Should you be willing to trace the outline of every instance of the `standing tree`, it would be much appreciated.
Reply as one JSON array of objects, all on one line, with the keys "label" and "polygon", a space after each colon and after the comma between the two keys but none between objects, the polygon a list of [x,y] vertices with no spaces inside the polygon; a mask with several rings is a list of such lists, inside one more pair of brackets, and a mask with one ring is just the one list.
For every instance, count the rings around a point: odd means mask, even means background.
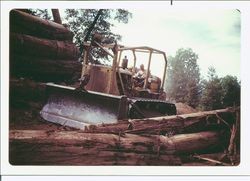
[{"label": "standing tree", "polygon": [[204,110],[210,110],[222,108],[222,104],[223,90],[221,83],[221,79],[217,77],[216,71],[214,67],[209,67],[208,74],[208,80],[203,80],[202,83],[203,90],[202,93],[201,104],[201,108]]},{"label": "standing tree", "polygon": [[223,107],[235,106],[239,106],[240,104],[240,83],[238,82],[237,77],[228,75],[221,79],[221,84],[223,88],[223,96],[222,101]]},{"label": "standing tree", "polygon": [[201,106],[203,110],[209,110],[223,108],[235,106],[239,106],[240,104],[240,84],[237,79],[236,77],[228,75],[222,78],[218,78],[218,77],[214,68],[210,66],[208,73],[208,80],[203,80],[203,89],[202,93]]},{"label": "standing tree", "polygon": [[181,102],[186,103],[191,106],[194,107],[198,106],[200,97],[200,72],[199,67],[197,64],[198,55],[194,53],[192,49],[188,48],[190,49],[179,49],[176,54],[175,57],[170,57],[168,58],[169,62],[168,70],[168,77],[166,85],[167,94],[169,98],[174,100],[177,102]]}]

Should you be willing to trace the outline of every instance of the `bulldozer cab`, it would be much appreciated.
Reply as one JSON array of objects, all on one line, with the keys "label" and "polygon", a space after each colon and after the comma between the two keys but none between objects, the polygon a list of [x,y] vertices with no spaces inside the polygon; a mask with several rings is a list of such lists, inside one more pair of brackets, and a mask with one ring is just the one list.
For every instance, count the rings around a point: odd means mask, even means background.
[{"label": "bulldozer cab", "polygon": [[[165,79],[166,74],[167,60],[165,52],[149,47],[145,46],[135,47],[127,47],[115,44],[112,45],[108,44],[99,44],[98,42],[94,42],[94,45],[90,43],[84,43],[85,48],[82,71],[82,76],[87,74],[91,77],[86,87],[87,90],[95,91],[109,94],[118,95],[125,95],[129,97],[136,97],[156,99],[165,99],[165,94],[163,90]],[[89,57],[90,51],[95,48],[100,49],[106,53],[111,59],[111,65],[99,65],[89,62]],[[153,75],[151,75],[151,64],[156,63],[151,61],[153,54],[161,55],[164,63],[164,69],[163,74],[161,78]],[[137,53],[143,53],[146,58],[146,62],[143,64],[147,65],[143,76],[140,76],[140,70],[136,67],[137,61]],[[122,58],[128,53],[132,54],[132,59],[128,60]],[[128,62],[133,65],[127,68]]]}]

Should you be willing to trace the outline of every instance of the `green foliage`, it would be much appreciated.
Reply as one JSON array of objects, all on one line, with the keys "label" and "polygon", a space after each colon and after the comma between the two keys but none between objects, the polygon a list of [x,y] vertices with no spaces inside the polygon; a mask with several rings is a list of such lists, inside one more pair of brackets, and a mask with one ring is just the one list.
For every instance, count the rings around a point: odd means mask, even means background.
[{"label": "green foliage", "polygon": [[176,101],[177,102],[181,102],[186,103],[191,106],[194,107],[198,106],[200,97],[200,72],[199,67],[197,64],[198,55],[194,53],[192,49],[188,48],[190,49],[179,49],[176,53],[175,57],[170,57],[168,58],[169,62],[168,70],[168,78],[166,84],[167,94],[169,98]]},{"label": "green foliage", "polygon": [[201,104],[201,108],[204,110],[209,110],[218,109],[223,107],[222,105],[223,89],[221,84],[221,80],[217,75],[214,67],[209,67],[208,74],[208,80],[203,80],[202,83],[202,89],[203,87],[202,93]]},{"label": "green foliage", "polygon": [[217,109],[234,106],[239,106],[240,104],[240,85],[236,77],[228,75],[222,78],[218,78],[216,74],[215,68],[211,67],[210,66],[208,73],[208,80],[203,80],[202,86],[203,88],[201,102],[201,108],[204,110],[210,110]]},{"label": "green foliage", "polygon": [[239,106],[240,104],[240,84],[237,79],[237,77],[228,75],[224,77],[223,77],[221,81],[221,84],[223,88],[223,96],[222,101],[223,107],[235,106]]},{"label": "green foliage", "polygon": [[198,107],[204,110],[212,110],[219,109],[227,107],[236,106],[240,106],[240,84],[236,77],[228,75],[224,77],[219,78],[214,67],[209,67],[207,79],[201,80],[199,67],[197,64],[198,55],[193,52],[192,49],[179,49],[176,53],[175,57],[168,57],[168,78],[166,84],[167,95],[169,99],[174,101],[179,102],[185,103],[193,107]]},{"label": "green foliage", "polygon": [[[93,22],[98,13],[99,9],[68,9],[64,12],[66,13],[66,17],[65,18],[69,27],[74,34],[74,41],[80,48],[81,53],[83,50],[83,43],[84,39],[86,36],[89,28]],[[130,17],[131,19],[132,15],[132,14],[126,10],[120,9],[102,9],[102,12],[96,23],[97,24],[93,27],[92,34],[97,33],[101,35],[105,41],[105,43],[113,43],[118,40],[121,40],[121,35],[113,33],[110,29],[114,26],[113,22],[117,21],[123,23],[128,23]],[[108,60],[107,54],[100,49],[94,49],[96,50],[91,52],[90,61],[98,63],[98,60],[103,59],[104,62]],[[92,36],[91,35],[90,38],[90,42],[92,38]]]},{"label": "green foliage", "polygon": [[48,11],[48,9],[29,9],[29,13],[33,15],[38,16],[42,18],[47,20],[51,20],[52,18]]}]

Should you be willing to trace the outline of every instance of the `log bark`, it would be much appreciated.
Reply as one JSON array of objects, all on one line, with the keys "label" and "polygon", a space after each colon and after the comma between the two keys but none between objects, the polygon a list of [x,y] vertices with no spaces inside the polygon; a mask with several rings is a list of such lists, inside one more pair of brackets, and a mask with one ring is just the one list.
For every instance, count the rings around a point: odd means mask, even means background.
[{"label": "log bark", "polygon": [[190,133],[202,131],[210,129],[216,127],[216,129],[223,128],[228,128],[223,122],[218,122],[217,116],[219,115],[225,119],[223,120],[230,120],[234,117],[234,113],[235,109],[228,108],[224,109],[212,111],[208,111],[189,114],[170,116],[151,118],[130,120],[126,120],[116,123],[111,124],[93,125],[85,127],[85,132],[98,133],[107,133],[111,132],[117,134],[122,133],[145,134],[154,134],[158,135],[186,133]]},{"label": "log bark", "polygon": [[152,165],[181,165],[181,161],[179,157],[174,155],[160,155],[160,156],[149,154],[118,152],[101,150],[97,150],[93,148],[84,147],[84,148],[79,145],[65,146],[61,145],[41,144],[29,143],[21,141],[11,141],[10,146],[10,163],[13,165],[60,165],[85,166],[124,165],[131,166],[135,165],[139,166]]},{"label": "log bark", "polygon": [[43,57],[52,59],[56,59],[60,60],[61,59],[65,60],[69,59],[73,60],[77,60],[79,56],[79,49],[72,43],[61,41],[42,39],[27,35],[12,33],[10,35],[10,54],[16,54],[16,53],[24,55],[28,55],[38,57]]},{"label": "log bark", "polygon": [[44,58],[39,58],[35,57],[18,55],[14,55],[10,55],[10,75],[13,77],[24,77],[33,79],[38,81],[45,82],[53,81],[54,82],[61,82],[72,83],[77,82],[81,75],[82,64],[81,63],[77,61],[65,60],[59,60],[57,61],[49,59]]},{"label": "log bark", "polygon": [[220,132],[210,131],[188,134],[181,134],[170,137],[162,136],[143,136],[131,134],[120,135],[108,134],[103,134],[85,133],[78,131],[53,131],[48,132],[44,130],[11,130],[9,135],[10,141],[20,141],[32,144],[36,144],[63,145],[67,147],[69,146],[78,145],[82,147],[82,149],[86,148],[93,148],[97,150],[102,150],[120,152],[129,152],[136,153],[155,154],[159,155],[178,154],[184,154],[197,152],[221,146],[221,141],[222,137]]},{"label": "log bark", "polygon": [[38,102],[44,102],[46,98],[45,99],[46,84],[44,83],[38,83],[31,80],[27,80],[25,79],[21,80],[15,79],[10,79],[9,84],[10,102],[18,100],[21,100],[29,102],[29,101]]},{"label": "log bark", "polygon": [[59,24],[62,24],[62,21],[60,16],[59,9],[52,9],[52,13],[54,21],[55,22]]},{"label": "log bark", "polygon": [[12,10],[10,13],[10,32],[25,34],[34,36],[47,39],[58,40],[68,41],[72,42],[73,38],[73,33],[67,28],[60,24],[56,23],[55,22],[43,19],[18,10]]}]

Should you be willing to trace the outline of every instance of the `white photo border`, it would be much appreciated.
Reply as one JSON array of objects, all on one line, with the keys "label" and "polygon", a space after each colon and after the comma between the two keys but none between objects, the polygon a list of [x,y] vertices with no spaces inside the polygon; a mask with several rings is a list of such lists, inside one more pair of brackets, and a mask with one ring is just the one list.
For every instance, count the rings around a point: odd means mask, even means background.
[{"label": "white photo border", "polygon": [[[173,5],[171,6],[169,1],[1,1],[1,175],[250,175],[250,145],[249,141],[250,133],[250,122],[248,119],[247,115],[250,111],[248,106],[250,88],[249,74],[250,60],[249,62],[250,52],[250,2],[246,1],[173,1]],[[124,8],[128,9],[137,7],[139,11],[142,8],[162,8],[166,9],[166,14],[168,10],[183,9],[223,9],[239,9],[241,12],[241,121],[241,160],[240,165],[236,166],[166,166],[14,166],[9,163],[9,102],[9,10],[16,8],[104,8]]]}]

